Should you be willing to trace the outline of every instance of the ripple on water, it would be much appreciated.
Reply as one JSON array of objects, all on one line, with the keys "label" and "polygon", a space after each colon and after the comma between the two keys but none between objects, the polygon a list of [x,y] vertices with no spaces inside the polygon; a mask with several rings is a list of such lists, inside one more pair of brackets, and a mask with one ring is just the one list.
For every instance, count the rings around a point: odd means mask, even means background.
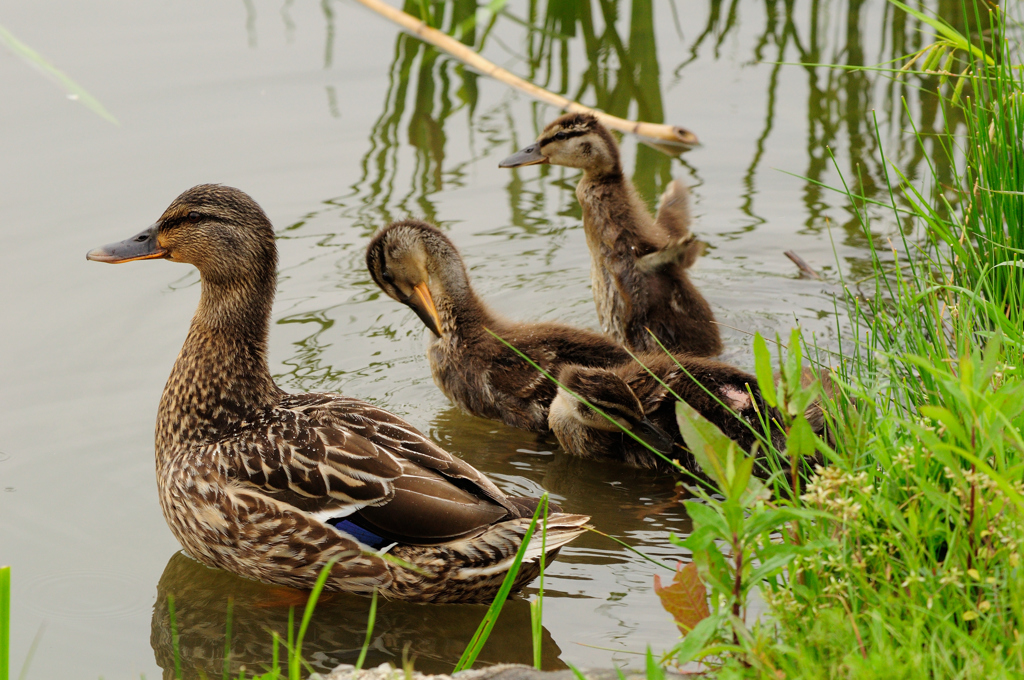
[{"label": "ripple on water", "polygon": [[29,580],[26,586],[29,608],[45,615],[79,619],[95,619],[121,617],[148,610],[152,604],[148,594],[149,590],[141,580],[129,574],[119,572],[83,570],[44,575]]}]

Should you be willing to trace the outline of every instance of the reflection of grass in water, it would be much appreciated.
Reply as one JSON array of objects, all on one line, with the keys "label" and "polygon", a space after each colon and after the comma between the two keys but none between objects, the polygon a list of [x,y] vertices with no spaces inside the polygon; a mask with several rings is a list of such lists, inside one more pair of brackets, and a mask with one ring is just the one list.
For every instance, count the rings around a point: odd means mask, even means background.
[{"label": "reflection of grass in water", "polygon": [[69,97],[80,102],[95,113],[111,123],[119,124],[117,120],[103,107],[101,103],[62,71],[53,65],[37,52],[19,40],[2,26],[0,26],[0,42],[6,45],[13,53],[27,61],[55,80],[69,93]]}]

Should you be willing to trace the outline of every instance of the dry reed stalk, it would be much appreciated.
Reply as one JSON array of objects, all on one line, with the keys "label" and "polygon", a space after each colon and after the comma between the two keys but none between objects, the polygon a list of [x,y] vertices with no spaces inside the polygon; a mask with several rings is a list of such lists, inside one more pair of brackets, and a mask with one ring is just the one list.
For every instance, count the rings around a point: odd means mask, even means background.
[{"label": "dry reed stalk", "polygon": [[679,153],[699,145],[699,141],[695,134],[682,127],[655,123],[630,121],[590,108],[528,82],[485,59],[469,47],[418,19],[379,0],[357,0],[363,5],[392,21],[422,40],[453,56],[477,71],[517,89],[537,99],[569,112],[585,112],[594,115],[606,127],[620,131],[635,134],[667,153]]}]

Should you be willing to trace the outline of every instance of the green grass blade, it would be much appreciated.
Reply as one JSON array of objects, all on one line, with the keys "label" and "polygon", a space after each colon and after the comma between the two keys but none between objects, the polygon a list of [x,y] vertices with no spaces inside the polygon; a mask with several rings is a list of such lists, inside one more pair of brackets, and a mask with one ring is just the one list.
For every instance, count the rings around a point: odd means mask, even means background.
[{"label": "green grass blade", "polygon": [[40,625],[30,645],[29,649],[19,674],[19,680],[25,680],[28,676],[28,671],[33,657],[38,648],[45,629],[45,623]]},{"label": "green grass blade", "polygon": [[662,568],[674,573],[676,570],[672,567],[649,556],[634,547],[615,537],[589,526],[588,525],[587,530],[605,537],[615,542],[644,559]]},{"label": "green grass blade", "polygon": [[11,570],[9,566],[0,567],[0,680],[9,680],[10,650],[10,608]]},{"label": "green grass blade", "polygon": [[[542,505],[546,502],[547,494],[545,493],[537,507],[512,564],[504,579],[500,588],[488,610],[455,667],[453,673],[467,669],[472,666],[487,640],[494,626],[521,567],[522,562],[530,541],[535,531]],[[544,554],[539,558],[544,560]]]},{"label": "green grass blade", "polygon": [[941,35],[961,50],[966,51],[983,60],[990,66],[996,65],[994,59],[984,53],[981,49],[974,45],[965,37],[945,22],[927,15],[922,12],[908,6],[897,0],[889,0],[890,3],[922,22],[932,27]]},{"label": "green grass blade", "polygon": [[232,635],[233,609],[234,600],[233,597],[229,597],[227,603],[227,608],[225,632],[225,645],[222,666],[222,679],[229,680],[230,674],[231,641]]},{"label": "green grass blade", "polygon": [[177,628],[175,607],[173,594],[168,594],[167,598],[169,619],[172,643],[172,650],[174,661],[175,680],[182,680],[179,633]]},{"label": "green grass blade", "polygon": [[597,407],[591,404],[580,396],[565,387],[557,379],[522,352],[489,329],[485,328],[487,332],[513,351],[531,366],[571,396],[590,408],[620,429],[625,434],[629,436],[676,469],[687,474],[688,471],[676,462],[661,452],[655,449],[648,443]]},{"label": "green grass blade", "polygon": [[372,595],[371,603],[368,617],[367,628],[365,639],[355,666],[356,671],[361,670],[366,658],[370,644],[372,640],[372,635],[375,623],[378,597],[378,590],[375,588]]},{"label": "green grass blade", "polygon": [[547,525],[548,527],[548,499],[546,495],[540,500],[543,507],[542,514],[543,518],[541,551],[538,600],[530,602],[531,626],[534,666],[538,670],[542,670],[542,635],[543,629],[542,625],[543,613],[544,583]]},{"label": "green grass blade", "polygon": [[65,74],[50,63],[36,51],[20,41],[0,24],[0,42],[6,45],[13,53],[22,58],[57,80],[62,87],[78,101],[101,117],[110,122],[119,125],[118,121],[90,94]]},{"label": "green grass blade", "polygon": [[307,601],[298,633],[294,643],[294,647],[290,654],[289,677],[293,680],[300,679],[301,651],[304,637],[306,633],[317,602],[333,567],[337,561],[336,558],[329,561],[322,569]]}]

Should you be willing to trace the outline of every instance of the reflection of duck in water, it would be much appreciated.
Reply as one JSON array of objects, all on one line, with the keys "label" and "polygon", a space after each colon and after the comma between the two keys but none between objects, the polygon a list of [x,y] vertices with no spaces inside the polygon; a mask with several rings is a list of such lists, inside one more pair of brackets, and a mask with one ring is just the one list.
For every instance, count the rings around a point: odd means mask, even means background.
[{"label": "reflection of duck in water", "polygon": [[[500,420],[509,425],[539,431],[554,429],[567,452],[575,455],[619,459],[638,467],[653,467],[657,459],[629,438],[616,429],[614,439],[602,432],[603,417],[596,425],[583,416],[572,420],[580,426],[569,429],[564,407],[555,422],[547,413],[559,388],[489,332],[489,328],[555,377],[571,366],[576,374],[605,375],[596,385],[607,386],[617,373],[633,376],[639,390],[645,379],[654,385],[644,394],[652,413],[660,406],[670,412],[675,407],[666,390],[653,395],[659,385],[613,340],[600,334],[555,323],[509,322],[492,313],[473,291],[461,256],[448,238],[435,227],[415,220],[390,224],[373,238],[367,249],[367,264],[373,280],[391,297],[410,306],[433,333],[427,353],[436,385],[458,406],[475,415]],[[751,423],[752,412],[747,385],[757,394],[756,379],[736,368],[711,359],[680,355],[674,359],[660,352],[639,355],[639,360],[664,379],[676,381],[680,396],[748,448],[754,439],[747,426],[676,368],[676,360],[693,373],[704,386]],[[620,421],[646,441],[667,452],[673,448],[674,414],[659,426],[652,424],[633,396],[618,404],[630,413]]]},{"label": "reflection of duck in water", "polygon": [[[272,631],[287,640],[289,609],[294,607],[296,620],[300,620],[307,593],[262,584],[205,566],[179,552],[172,555],[159,581],[152,618],[151,641],[155,658],[168,680],[174,677],[174,656],[168,607],[168,595],[174,596],[176,627],[179,637],[180,660],[185,678],[221,677],[224,657],[228,601],[232,601],[230,677],[237,677],[241,666],[246,666],[247,678],[272,660]],[[469,642],[485,611],[484,606],[460,605],[425,607],[405,602],[380,600],[366,664],[369,668],[389,661],[399,666],[406,648],[418,671],[434,673],[449,672]],[[370,604],[368,599],[343,593],[321,595],[305,637],[302,657],[322,674],[342,663],[355,663],[364,642]],[[532,663],[532,646],[529,635],[529,605],[522,598],[511,598],[505,605],[492,634],[493,642],[485,646],[479,661],[483,664],[505,662]],[[561,668],[559,647],[544,628],[542,647],[545,668]]]},{"label": "reflection of duck in water", "polygon": [[[520,544],[537,501],[509,498],[473,467],[447,453],[403,420],[368,403],[334,394],[285,394],[273,381],[266,359],[269,320],[276,284],[277,253],[272,225],[258,205],[239,189],[203,184],[181,194],[151,228],[126,241],[93,250],[87,258],[105,263],[162,258],[195,264],[203,281],[200,304],[160,401],[156,437],[157,476],[162,508],[171,530],[188,552],[204,563],[269,583],[309,589],[328,560],[337,560],[327,581],[327,589],[368,593],[377,588],[385,597],[421,601],[478,601],[493,598]],[[558,513],[550,516],[546,547],[549,555],[581,533],[587,517]],[[536,535],[515,584],[518,589],[539,573],[540,536]],[[383,552],[418,567],[415,572],[384,559]]]},{"label": "reflection of duck in water", "polygon": [[722,351],[721,337],[710,306],[690,280],[688,271],[704,249],[689,231],[689,201],[687,188],[678,181],[671,183],[662,198],[657,218],[652,218],[633,186],[623,175],[616,139],[590,113],[567,114],[548,125],[535,143],[501,162],[500,168],[547,163],[583,169],[583,175],[575,192],[583,210],[584,230],[591,255],[593,292],[601,326],[633,351],[660,351],[647,329],[671,352],[684,352],[696,356],[714,356]]}]

